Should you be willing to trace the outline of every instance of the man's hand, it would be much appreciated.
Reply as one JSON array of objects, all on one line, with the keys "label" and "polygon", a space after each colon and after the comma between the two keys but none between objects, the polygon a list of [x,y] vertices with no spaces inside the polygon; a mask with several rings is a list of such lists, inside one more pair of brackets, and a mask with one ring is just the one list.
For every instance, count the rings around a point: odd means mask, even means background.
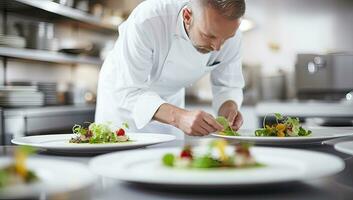
[{"label": "man's hand", "polygon": [[243,118],[241,114],[238,110],[238,108],[237,104],[233,101],[225,101],[227,102],[223,103],[219,110],[218,114],[219,116],[223,116],[227,118],[233,130],[237,131],[242,126],[243,122]]},{"label": "man's hand", "polygon": [[223,130],[223,126],[217,122],[213,116],[203,111],[184,111],[177,117],[176,126],[177,128],[181,129],[185,133],[192,136],[204,136],[214,132]]},{"label": "man's hand", "polygon": [[223,129],[223,126],[217,122],[213,116],[203,111],[190,111],[183,109],[177,107],[173,105],[165,103],[166,104],[162,104],[154,115],[154,119],[160,122],[172,125],[180,129],[185,133],[192,136],[202,136],[207,135],[213,132],[220,131]]}]

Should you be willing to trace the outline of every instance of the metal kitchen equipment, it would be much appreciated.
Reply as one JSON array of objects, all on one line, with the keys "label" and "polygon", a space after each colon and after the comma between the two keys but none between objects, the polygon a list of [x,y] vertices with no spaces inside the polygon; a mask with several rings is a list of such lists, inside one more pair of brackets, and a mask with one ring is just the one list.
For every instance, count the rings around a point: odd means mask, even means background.
[{"label": "metal kitchen equipment", "polygon": [[16,23],[15,26],[16,27],[18,31],[20,36],[25,37],[27,41],[27,48],[45,50],[57,50],[58,41],[57,40],[54,36],[54,24],[45,22],[34,22],[26,23],[20,22],[22,23]]},{"label": "metal kitchen equipment", "polygon": [[325,55],[311,54],[300,54],[297,56],[297,60],[295,68],[296,84],[296,91],[298,99],[313,99],[334,101],[344,99],[349,92],[353,90],[353,53],[334,53]]},{"label": "metal kitchen equipment", "polygon": [[260,86],[261,90],[261,94],[262,100],[268,101],[279,100],[284,100],[286,95],[285,94],[286,87],[285,82],[285,77],[286,79],[284,72],[281,72],[281,71],[276,74],[267,75],[263,75],[261,78],[261,84]]},{"label": "metal kitchen equipment", "polygon": [[20,137],[32,135],[49,134],[56,133],[54,134],[68,133],[72,133],[72,127],[75,123],[80,124],[87,122],[94,122],[95,105],[83,105],[81,106],[61,106],[41,107],[19,108],[5,109],[0,117],[2,117],[3,125],[3,133],[2,131],[3,144],[9,145],[11,140],[16,137]]}]

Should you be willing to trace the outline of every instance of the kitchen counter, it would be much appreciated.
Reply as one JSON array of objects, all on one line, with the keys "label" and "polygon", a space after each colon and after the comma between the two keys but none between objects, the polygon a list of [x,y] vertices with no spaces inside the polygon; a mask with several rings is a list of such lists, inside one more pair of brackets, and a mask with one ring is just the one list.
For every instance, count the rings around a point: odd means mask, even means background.
[{"label": "kitchen counter", "polygon": [[277,112],[287,116],[310,117],[353,117],[353,103],[345,102],[339,103],[341,102],[331,102],[309,101],[304,102],[298,101],[294,101],[292,102],[261,102],[257,104],[256,109],[256,114],[260,117],[266,116],[271,113],[275,113]]},{"label": "kitchen counter", "polygon": [[[91,193],[89,195],[93,199],[105,200],[118,199],[141,200],[139,199],[150,200],[174,199],[177,200],[181,199],[206,200],[213,199],[217,200],[228,199],[278,199],[282,200],[289,199],[304,199],[313,200],[318,199],[323,200],[336,199],[334,200],[347,199],[352,199],[353,195],[353,157],[336,151],[329,145],[316,145],[318,146],[300,147],[315,151],[324,152],[336,155],[344,159],[346,166],[345,170],[335,176],[303,182],[290,183],[283,185],[273,185],[266,187],[237,188],[229,189],[199,190],[180,190],[163,188],[147,187],[142,185],[130,184],[105,178],[101,178],[96,184],[95,189],[90,191],[85,190],[84,193]],[[43,152],[34,157],[73,161],[88,164],[91,157],[78,157],[51,155]],[[147,149],[161,147],[182,146],[183,141],[176,141],[149,147]],[[0,155],[8,154],[14,147],[3,147]],[[70,195],[61,195],[61,197],[70,197]],[[345,140],[353,140],[353,137],[344,139]]]}]

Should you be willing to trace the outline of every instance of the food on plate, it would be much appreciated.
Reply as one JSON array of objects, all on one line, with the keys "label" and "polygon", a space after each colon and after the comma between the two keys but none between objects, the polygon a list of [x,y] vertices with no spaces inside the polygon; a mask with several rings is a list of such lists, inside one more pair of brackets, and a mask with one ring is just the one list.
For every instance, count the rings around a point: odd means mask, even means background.
[{"label": "food on plate", "polygon": [[72,143],[88,143],[92,144],[113,143],[117,143],[126,142],[130,141],[129,137],[126,134],[124,130],[129,128],[128,124],[123,122],[122,126],[115,131],[113,131],[110,127],[110,123],[98,124],[100,123],[90,123],[87,128],[77,124],[74,125],[72,130],[75,135],[75,136],[71,138],[69,142]]},{"label": "food on plate", "polygon": [[25,146],[21,146],[15,150],[14,161],[8,165],[0,169],[0,189],[3,188],[15,185],[22,184],[26,184],[38,181],[39,179],[35,172],[28,169],[26,163],[27,158],[30,154],[34,153],[34,149],[30,147]]},{"label": "food on plate", "polygon": [[222,131],[218,132],[220,135],[231,136],[240,136],[240,134],[233,130],[230,124],[229,125],[229,121],[225,118],[226,117],[220,116],[216,118],[216,121],[222,125],[224,127]]},{"label": "food on plate", "polygon": [[289,117],[285,117],[278,113],[275,113],[276,123],[272,125],[266,125],[265,121],[266,117],[264,119],[263,124],[263,128],[259,129],[255,131],[255,136],[260,136],[267,137],[265,136],[282,137],[292,137],[307,136],[311,135],[312,132],[309,130],[307,130],[302,127],[298,118]]},{"label": "food on plate", "polygon": [[181,152],[177,155],[170,153],[165,154],[162,159],[163,165],[168,167],[175,168],[198,169],[202,169],[235,168],[244,168],[259,167],[264,166],[256,161],[252,155],[250,151],[250,146],[247,144],[240,144],[233,146],[228,145],[227,140],[212,140],[206,147],[204,152],[202,152],[195,150],[189,145],[185,145]]}]

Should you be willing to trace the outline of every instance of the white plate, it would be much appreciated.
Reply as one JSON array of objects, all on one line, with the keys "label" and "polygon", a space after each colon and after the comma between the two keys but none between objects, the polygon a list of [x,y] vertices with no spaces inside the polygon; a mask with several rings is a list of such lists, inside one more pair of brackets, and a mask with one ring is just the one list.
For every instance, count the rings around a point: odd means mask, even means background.
[{"label": "white plate", "polygon": [[334,145],[334,148],[338,151],[348,154],[353,155],[353,141],[348,141],[344,142],[341,142]]},{"label": "white plate", "polygon": [[90,161],[89,166],[92,171],[102,176],[129,182],[169,186],[188,187],[225,187],[230,186],[235,187],[288,182],[310,180],[335,174],[344,169],[344,162],[339,158],[332,155],[321,153],[302,150],[297,150],[278,148],[254,147],[251,151],[258,162],[267,165],[263,167],[247,169],[204,169],[200,170],[196,169],[191,170],[185,169],[177,169],[165,167],[161,163],[162,156],[166,153],[176,153],[180,152],[180,148],[169,148],[142,150],[137,150],[122,152],[111,153],[96,157]]},{"label": "white plate", "polygon": [[18,145],[26,145],[44,149],[57,152],[78,154],[81,153],[99,153],[110,152],[116,150],[120,150],[133,149],[147,146],[160,143],[167,142],[174,140],[176,136],[164,134],[144,133],[127,133],[132,142],[120,143],[98,144],[81,144],[69,143],[70,138],[74,136],[73,134],[62,134],[50,135],[30,136],[18,138],[13,139],[11,142]]},{"label": "white plate", "polygon": [[[32,183],[19,185],[3,188],[0,192],[1,199],[7,199],[37,197],[44,194],[49,195],[61,193],[65,193],[82,189],[92,186],[98,177],[91,173],[89,169],[85,166],[81,164],[72,162],[64,161],[60,161],[52,159],[28,158],[27,163],[28,168],[36,173],[39,178],[37,182]],[[0,157],[0,168],[4,167],[11,163],[11,158],[7,157]]]},{"label": "white plate", "polygon": [[300,137],[259,137],[254,134],[255,130],[240,130],[239,133],[242,136],[227,136],[216,134],[211,134],[214,136],[223,138],[236,140],[240,142],[249,142],[257,144],[270,145],[300,145],[315,144],[320,143],[323,141],[340,137],[349,136],[353,136],[353,130],[349,130],[330,128],[317,128],[309,127],[308,129],[312,131],[312,133],[310,136]]}]

